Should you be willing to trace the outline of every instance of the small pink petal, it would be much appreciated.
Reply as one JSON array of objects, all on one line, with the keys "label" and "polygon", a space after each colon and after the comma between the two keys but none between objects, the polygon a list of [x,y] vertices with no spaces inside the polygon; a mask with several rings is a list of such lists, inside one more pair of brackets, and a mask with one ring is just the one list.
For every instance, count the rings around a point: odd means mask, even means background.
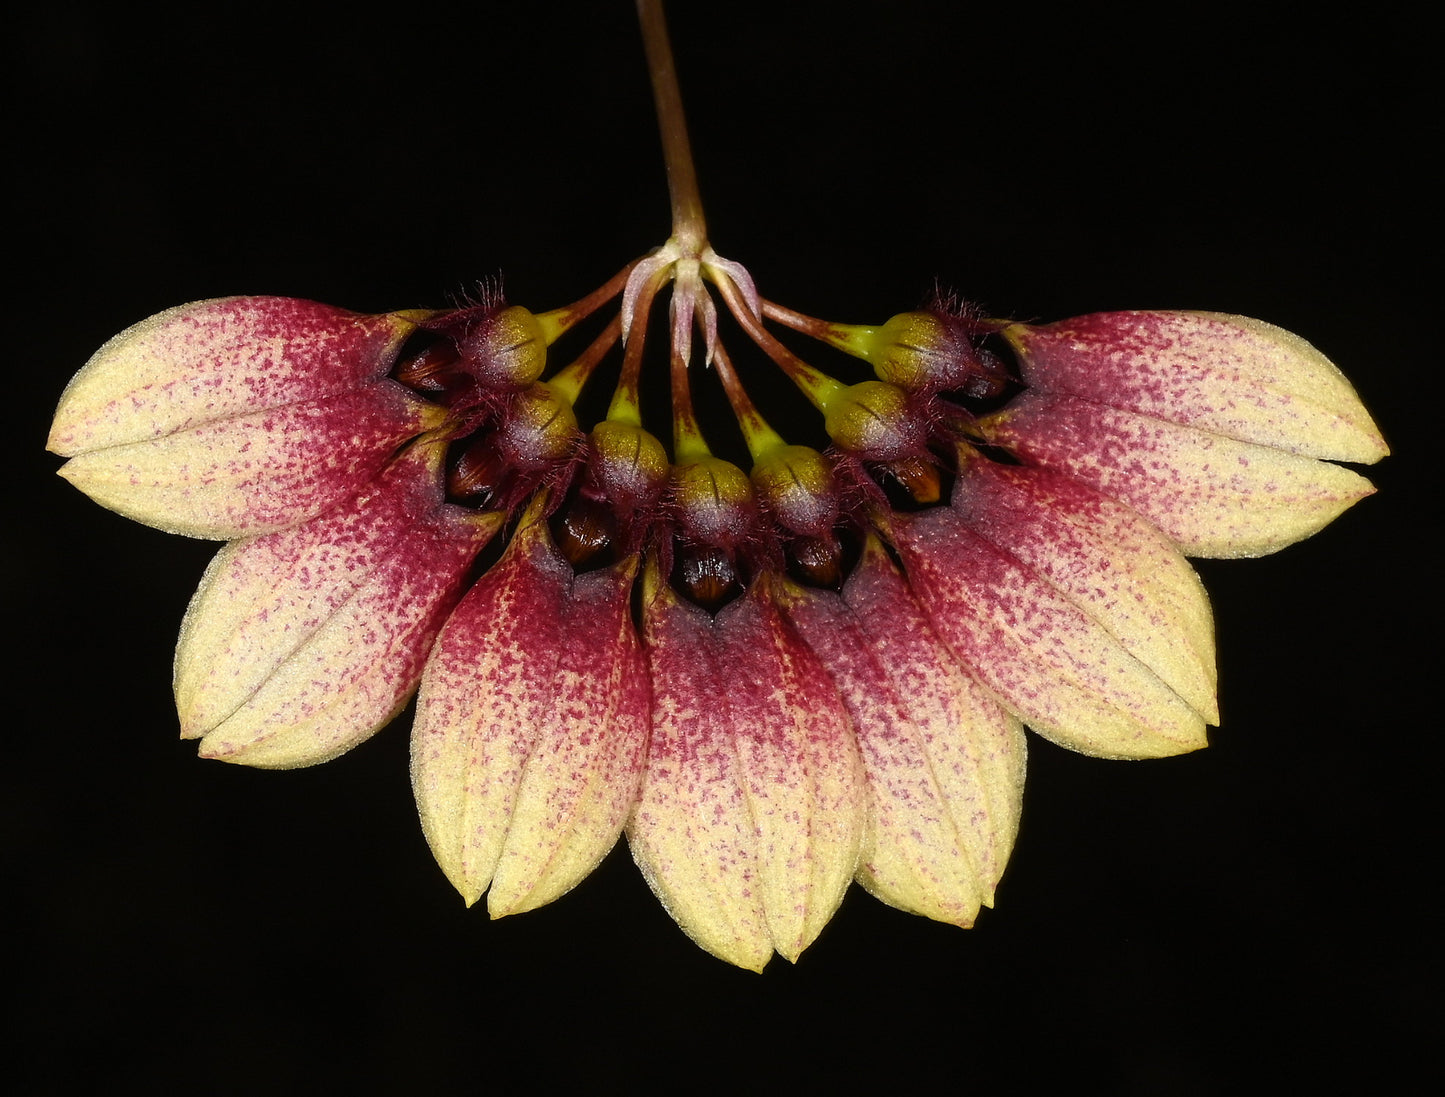
[{"label": "small pink petal", "polygon": [[1212,614],[1202,583],[1172,542],[1136,512],[1062,474],[1043,469],[1001,465],[961,446],[952,509],[972,531],[1022,563],[1064,595],[1197,711],[1207,722],[1218,723]]},{"label": "small pink petal", "polygon": [[1313,534],[1374,490],[1367,479],[1340,466],[1069,396],[1026,392],[985,424],[990,440],[1011,450],[1026,462],[1058,470],[1102,493],[1123,502],[1153,522],[1188,555],[1211,557],[1255,556],[1270,553]]},{"label": "small pink petal", "polygon": [[788,599],[788,615],[832,675],[852,718],[868,786],[868,821],[857,878],[872,894],[902,909],[961,926],[971,925],[981,904],[990,904],[1017,831],[1024,778],[1025,743],[1021,725],[961,669],[930,627],[896,569],[874,539],[840,595],[794,587]]},{"label": "small pink petal", "polygon": [[818,659],[778,614],[766,575],[714,618],[662,587],[647,602],[643,627],[653,682],[653,728],[640,802],[627,831],[634,855],[647,880],[679,925],[704,948],[737,965],[760,971],[774,948],[792,961],[812,942],[835,910],[856,868],[864,798],[861,767],[846,710]]},{"label": "small pink petal", "polygon": [[1093,755],[1124,758],[1154,757],[1194,750],[1206,745],[1203,719],[1140,660],[1129,654],[1113,635],[1065,594],[1023,561],[974,532],[952,508],[936,508],[919,516],[895,515],[892,534],[910,584],[935,628],[957,659],[1033,729],[1060,744]]},{"label": "small pink petal", "polygon": [[440,480],[441,445],[418,445],[396,460],[370,490],[301,526],[226,547],[215,559],[186,614],[176,656],[176,693],[184,737],[203,737],[201,755],[262,767],[283,768],[314,764],[336,756],[372,735],[398,712],[417,685],[427,650],[456,598],[467,567],[497,527],[497,519],[443,503]]},{"label": "small pink petal", "polygon": [[1345,376],[1310,344],[1285,330],[1245,317],[1199,312],[1135,311],[1094,314],[1039,327],[1014,325],[1003,332],[1018,350],[1023,378],[1031,391],[1062,395],[1309,457],[1371,464],[1389,451]]}]

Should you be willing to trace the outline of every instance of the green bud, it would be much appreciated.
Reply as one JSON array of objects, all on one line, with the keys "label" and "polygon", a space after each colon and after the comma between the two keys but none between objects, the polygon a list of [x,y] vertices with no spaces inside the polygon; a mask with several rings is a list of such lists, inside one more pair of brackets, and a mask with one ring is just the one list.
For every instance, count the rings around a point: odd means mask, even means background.
[{"label": "green bud", "polygon": [[607,420],[595,425],[590,437],[591,455],[589,459],[590,471],[608,500],[623,515],[648,510],[657,502],[668,482],[669,464],[665,449],[657,438],[642,428],[626,422]]},{"label": "green bud", "polygon": [[516,395],[510,403],[502,424],[497,433],[497,444],[501,453],[519,469],[538,469],[565,459],[573,453],[579,434],[575,415],[570,405],[543,383],[534,383]]},{"label": "green bud", "polygon": [[825,536],[837,521],[838,497],[834,485],[831,465],[822,454],[808,447],[788,445],[772,450],[757,461],[751,472],[751,479],[759,498],[781,525],[796,533],[819,537]]},{"label": "green bud", "polygon": [[982,330],[980,321],[971,323],[943,311],[916,311],[895,315],[878,329],[858,329],[852,336],[849,350],[870,362],[878,378],[918,394],[957,390],[976,397],[995,395],[1007,379],[1002,366],[993,355],[975,348],[971,336]]},{"label": "green bud", "polygon": [[729,462],[710,456],[673,468],[672,473],[673,499],[682,533],[687,540],[730,548],[746,537],[751,531],[756,514],[756,502],[749,478],[739,467]]},{"label": "green bud", "polygon": [[926,425],[922,417],[911,407],[908,393],[896,385],[880,381],[865,381],[839,390],[827,399],[825,409],[825,430],[840,449],[867,460],[886,461],[921,452],[926,440]]},{"label": "green bud", "polygon": [[546,364],[547,350],[544,332],[536,316],[521,306],[510,306],[486,316],[472,324],[457,340],[458,351],[466,369],[483,387],[502,388],[523,388],[534,383],[541,376]]}]

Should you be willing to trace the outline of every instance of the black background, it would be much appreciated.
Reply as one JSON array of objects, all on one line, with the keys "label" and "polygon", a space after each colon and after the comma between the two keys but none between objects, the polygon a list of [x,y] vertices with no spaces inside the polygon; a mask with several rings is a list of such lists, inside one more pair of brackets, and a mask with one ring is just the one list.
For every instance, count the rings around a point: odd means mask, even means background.
[{"label": "black background", "polygon": [[621,847],[576,891],[545,910],[496,923],[465,909],[431,861],[409,800],[405,719],[342,759],[317,769],[272,774],[200,761],[175,736],[168,670],[179,617],[214,545],[165,536],[100,510],[57,479],[43,436],[64,381],[116,330],[174,303],[234,293],[299,295],[367,311],[442,303],[502,270],[512,299],[540,310],[569,302],[667,235],[667,196],[630,5],[608,2],[402,6],[385,17],[316,18],[295,4],[147,14],[67,1],[33,7],[12,27],[11,304],[8,375],[12,502],[2,542],[11,708],[0,805],[6,898],[15,1092],[460,1092],[560,1085],[575,1071],[602,1092],[747,1086],[765,1092],[860,1086],[914,1089],[940,1069],[948,1091],[1011,1094],[1061,1082],[1080,1092],[1212,1095],[1256,1084],[1382,1085],[1432,1036],[1439,949],[1433,930],[1437,708],[1427,713],[1424,682],[1438,663],[1433,476],[1439,297],[1418,269],[1439,248],[1425,221],[1426,57],[1419,29],[1391,21],[1388,5],[1334,17],[1304,5],[1071,15],[1026,2],[995,11],[921,0],[883,4],[673,3],[672,22],[712,235],[720,252],[746,261],[767,295],[827,318],[869,321],[918,305],[938,278],[1000,315],[1050,319],[1121,307],[1189,307],[1255,315],[1303,334],[1343,366],[1395,451],[1372,475],[1381,490],[1316,538],[1262,561],[1200,562],[1218,617],[1223,724],[1201,754],[1138,765],[1085,759],[1033,738],[1023,830],[995,909],[967,933],[888,910],[856,889],[796,968],[779,959],[759,978],[697,951],[657,906]]}]

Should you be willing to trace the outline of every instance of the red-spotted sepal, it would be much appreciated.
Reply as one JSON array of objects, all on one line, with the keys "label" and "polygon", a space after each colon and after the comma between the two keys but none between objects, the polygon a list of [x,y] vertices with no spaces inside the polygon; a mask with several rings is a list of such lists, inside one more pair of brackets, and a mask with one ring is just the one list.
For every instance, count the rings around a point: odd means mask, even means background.
[{"label": "red-spotted sepal", "polygon": [[50,450],[70,458],[60,473],[101,504],[148,525],[193,536],[222,539],[259,535],[294,525],[353,495],[377,474],[403,442],[439,424],[443,412],[386,377],[414,323],[399,314],[363,315],[309,301],[272,297],[233,297],[179,306],[142,321],[109,341],[71,381],[60,401],[48,443]]},{"label": "red-spotted sepal", "polygon": [[442,632],[422,683],[412,741],[412,780],[425,835],[441,867],[470,905],[488,890],[488,909],[494,917],[528,910],[552,901],[582,880],[615,843],[636,798],[646,744],[650,695],[644,657],[631,617],[630,596],[637,560],[576,576],[552,543],[540,506],[532,507],[504,555],[464,598]]},{"label": "red-spotted sepal", "polygon": [[499,518],[444,503],[441,482],[444,443],[421,440],[401,456],[364,492],[308,522],[270,535],[227,545],[212,562],[186,614],[176,655],[175,688],[183,738],[202,737],[201,755],[270,769],[322,763],[368,738],[400,710],[416,688],[433,639],[458,598],[468,567],[499,525]]},{"label": "red-spotted sepal", "polygon": [[1066,476],[1044,470],[998,464],[961,447],[958,479],[951,506],[894,518],[891,530],[911,585],[939,633],[958,659],[1036,731],[1070,748],[1107,757],[1155,757],[1204,747],[1206,723],[1215,721],[1212,621],[1202,585],[1171,542],[1133,510]]},{"label": "red-spotted sepal", "polygon": [[734,964],[760,971],[775,950],[792,961],[813,941],[834,912],[856,870],[866,794],[860,759],[846,708],[822,664],[778,610],[770,576],[764,572],[745,593],[714,616],[679,598],[668,586],[649,581],[644,610],[644,636],[653,683],[652,734],[640,800],[627,832],[635,860],[669,913],[700,946]]},{"label": "red-spotted sepal", "polygon": [[1333,364],[1305,341],[1281,329],[1243,317],[1191,312],[1121,312],[1087,316],[1040,327],[1013,324],[1002,332],[1016,350],[1026,391],[982,424],[989,439],[1031,463],[1054,468],[1124,502],[1154,522],[1190,556],[1252,556],[1272,552],[1316,532],[1374,489],[1364,478],[1329,461],[1373,463],[1389,451],[1349,383]]},{"label": "red-spotted sepal", "polygon": [[788,616],[833,677],[853,721],[867,783],[867,824],[856,878],[872,894],[899,908],[961,926],[971,925],[981,904],[990,905],[1017,831],[1024,780],[1026,750],[1022,725],[961,667],[941,642],[878,540],[870,537],[861,560],[839,593],[791,586],[785,599]]}]

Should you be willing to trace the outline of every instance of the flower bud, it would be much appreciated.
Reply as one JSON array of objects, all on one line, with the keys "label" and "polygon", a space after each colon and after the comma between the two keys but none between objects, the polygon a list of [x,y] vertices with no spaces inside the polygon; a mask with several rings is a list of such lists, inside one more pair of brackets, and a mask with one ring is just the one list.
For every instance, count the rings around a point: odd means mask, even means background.
[{"label": "flower bud", "polygon": [[960,317],[937,311],[915,311],[894,316],[879,328],[858,340],[857,351],[870,362],[878,378],[913,392],[929,393],[961,390],[974,397],[997,395],[1007,378],[1002,367],[993,356],[976,350],[971,341],[969,328]]},{"label": "flower bud", "polygon": [[730,549],[751,532],[756,513],[756,503],[749,478],[735,464],[713,457],[706,458],[674,468],[672,472],[674,503],[683,536],[688,540]]},{"label": "flower bud", "polygon": [[838,511],[838,499],[830,464],[822,454],[808,447],[788,445],[766,454],[752,468],[751,479],[760,499],[780,524],[793,532],[817,538],[826,536],[836,522]]},{"label": "flower bud", "polygon": [[657,502],[668,482],[669,466],[666,452],[658,439],[640,427],[622,421],[606,420],[596,424],[590,435],[589,470],[604,494],[620,515],[646,512]]},{"label": "flower bud", "polygon": [[926,425],[922,416],[911,406],[908,394],[899,386],[881,381],[866,381],[840,390],[828,399],[825,406],[825,430],[839,448],[864,460],[887,461],[919,453],[926,442]]},{"label": "flower bud", "polygon": [[545,368],[547,352],[545,334],[537,318],[528,310],[519,306],[496,308],[483,306],[454,313],[428,322],[422,326],[454,340],[459,358],[455,368],[471,377],[484,389],[518,389],[527,387],[538,379]]},{"label": "flower bud", "polygon": [[545,384],[535,383],[518,394],[512,401],[497,434],[497,446],[509,462],[520,469],[536,470],[566,459],[573,451],[579,436],[575,414],[570,405]]}]

